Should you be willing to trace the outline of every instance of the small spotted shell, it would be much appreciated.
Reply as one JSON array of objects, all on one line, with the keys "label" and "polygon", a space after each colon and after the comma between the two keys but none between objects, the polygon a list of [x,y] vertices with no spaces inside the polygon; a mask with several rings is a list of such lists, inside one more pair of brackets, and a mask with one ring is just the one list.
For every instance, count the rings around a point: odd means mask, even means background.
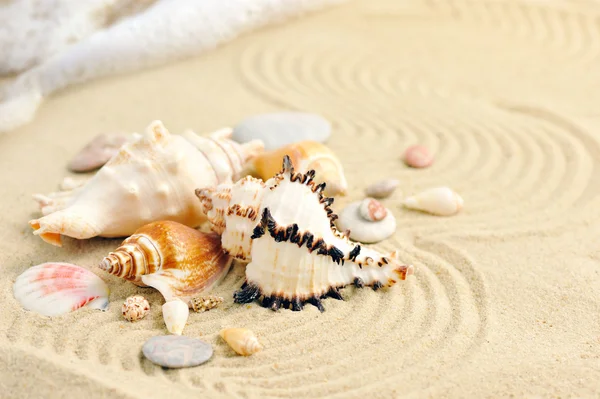
[{"label": "small spotted shell", "polygon": [[150,308],[149,302],[142,296],[140,295],[135,295],[127,298],[123,304],[122,309],[122,314],[125,319],[131,322],[143,319],[148,313]]},{"label": "small spotted shell", "polygon": [[223,297],[212,295],[206,296],[201,296],[193,298],[189,301],[189,305],[194,311],[199,313],[207,311],[216,307],[224,301]]},{"label": "small spotted shell", "polygon": [[220,335],[235,352],[244,356],[249,356],[263,349],[254,333],[250,330],[243,328],[228,328],[220,331]]}]

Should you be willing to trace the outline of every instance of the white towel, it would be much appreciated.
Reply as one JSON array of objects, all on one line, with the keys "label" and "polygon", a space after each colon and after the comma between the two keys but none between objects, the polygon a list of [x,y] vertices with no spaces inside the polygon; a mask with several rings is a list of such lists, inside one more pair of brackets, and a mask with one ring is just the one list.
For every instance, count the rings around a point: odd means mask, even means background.
[{"label": "white towel", "polygon": [[129,72],[198,54],[234,38],[244,32],[333,4],[344,0],[84,0],[13,0],[0,2],[0,74],[17,73],[16,77],[0,91],[0,132],[6,132],[30,121],[44,97],[67,86],[111,74]]}]

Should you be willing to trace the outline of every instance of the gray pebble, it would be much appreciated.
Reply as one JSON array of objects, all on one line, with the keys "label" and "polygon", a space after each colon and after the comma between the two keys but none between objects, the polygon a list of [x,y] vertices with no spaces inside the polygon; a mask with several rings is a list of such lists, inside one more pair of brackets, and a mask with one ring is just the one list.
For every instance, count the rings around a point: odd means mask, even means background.
[{"label": "gray pebble", "polygon": [[96,136],[83,148],[78,152],[68,164],[68,168],[74,172],[88,172],[100,168],[114,156],[125,143],[133,140],[134,135],[123,133],[115,133],[113,134],[100,134]]},{"label": "gray pebble", "polygon": [[388,197],[395,191],[399,184],[399,181],[395,179],[386,179],[375,183],[371,185],[365,190],[365,194],[369,197],[377,198],[380,199]]},{"label": "gray pebble", "polygon": [[309,140],[324,142],[330,137],[331,131],[331,126],[329,122],[321,116],[314,114],[298,112],[282,112],[278,113],[261,114],[249,117],[241,121],[234,129],[232,138],[239,143],[245,143],[255,139],[260,139],[264,142],[266,150],[272,150],[280,148],[286,145],[302,141]]},{"label": "gray pebble", "polygon": [[171,335],[166,336],[158,336],[150,338],[142,347],[142,351],[145,357],[152,362],[163,367],[172,368],[179,368],[196,366],[206,362],[213,356],[213,350],[211,345],[198,339],[183,336]]}]

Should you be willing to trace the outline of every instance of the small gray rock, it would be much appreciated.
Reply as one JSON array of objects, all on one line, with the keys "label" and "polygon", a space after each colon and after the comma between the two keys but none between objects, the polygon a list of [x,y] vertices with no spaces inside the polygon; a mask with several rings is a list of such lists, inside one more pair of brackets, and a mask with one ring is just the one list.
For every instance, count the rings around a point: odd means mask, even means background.
[{"label": "small gray rock", "polygon": [[142,351],[145,357],[152,362],[163,367],[172,368],[180,368],[197,366],[209,360],[213,354],[213,349],[211,345],[198,339],[183,336],[171,335],[165,336],[158,336],[150,338],[142,347]]},{"label": "small gray rock", "polygon": [[314,114],[298,112],[283,112],[279,113],[259,114],[245,119],[235,126],[232,138],[239,143],[245,143],[255,139],[260,139],[264,142],[266,150],[272,150],[280,148],[286,145],[302,141],[309,140],[324,142],[330,137],[331,131],[331,126],[329,122],[321,116]]}]

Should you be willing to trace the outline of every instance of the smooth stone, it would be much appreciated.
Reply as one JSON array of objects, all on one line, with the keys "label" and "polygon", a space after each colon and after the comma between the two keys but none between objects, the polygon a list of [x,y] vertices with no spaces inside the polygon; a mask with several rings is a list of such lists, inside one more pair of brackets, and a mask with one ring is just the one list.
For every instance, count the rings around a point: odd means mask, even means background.
[{"label": "smooth stone", "polygon": [[364,243],[375,243],[383,240],[391,236],[396,230],[396,220],[392,213],[387,209],[385,209],[387,213],[385,217],[378,221],[372,221],[366,220],[361,215],[360,208],[364,201],[356,201],[346,206],[340,213],[337,222],[337,226],[340,231],[350,230],[349,236],[352,240]]},{"label": "smooth stone", "polygon": [[100,168],[110,160],[118,151],[122,146],[133,138],[133,135],[123,133],[105,134],[104,133],[96,136],[83,148],[77,153],[69,163],[68,167],[71,171],[80,173],[87,172]]},{"label": "smooth stone", "polygon": [[433,161],[433,157],[429,150],[425,147],[421,145],[410,146],[405,152],[404,157],[404,162],[409,166],[415,168],[423,168],[427,167],[431,165]]},{"label": "smooth stone", "polygon": [[399,184],[399,181],[396,179],[386,179],[375,183],[371,185],[365,189],[365,194],[369,197],[380,199],[388,197],[395,191]]},{"label": "smooth stone", "polygon": [[290,144],[307,140],[311,140],[320,142],[324,142],[331,136],[331,124],[324,118],[316,114],[297,112],[282,112],[278,113],[272,113],[255,115],[242,120],[234,129],[232,139],[240,143],[245,143],[255,139],[259,139],[263,141],[265,146],[265,150],[274,150]]},{"label": "smooth stone", "polygon": [[213,349],[211,345],[198,339],[183,336],[171,335],[165,336],[158,336],[150,338],[142,347],[142,351],[145,357],[153,363],[163,367],[172,368],[194,367],[206,362],[213,356]]}]

